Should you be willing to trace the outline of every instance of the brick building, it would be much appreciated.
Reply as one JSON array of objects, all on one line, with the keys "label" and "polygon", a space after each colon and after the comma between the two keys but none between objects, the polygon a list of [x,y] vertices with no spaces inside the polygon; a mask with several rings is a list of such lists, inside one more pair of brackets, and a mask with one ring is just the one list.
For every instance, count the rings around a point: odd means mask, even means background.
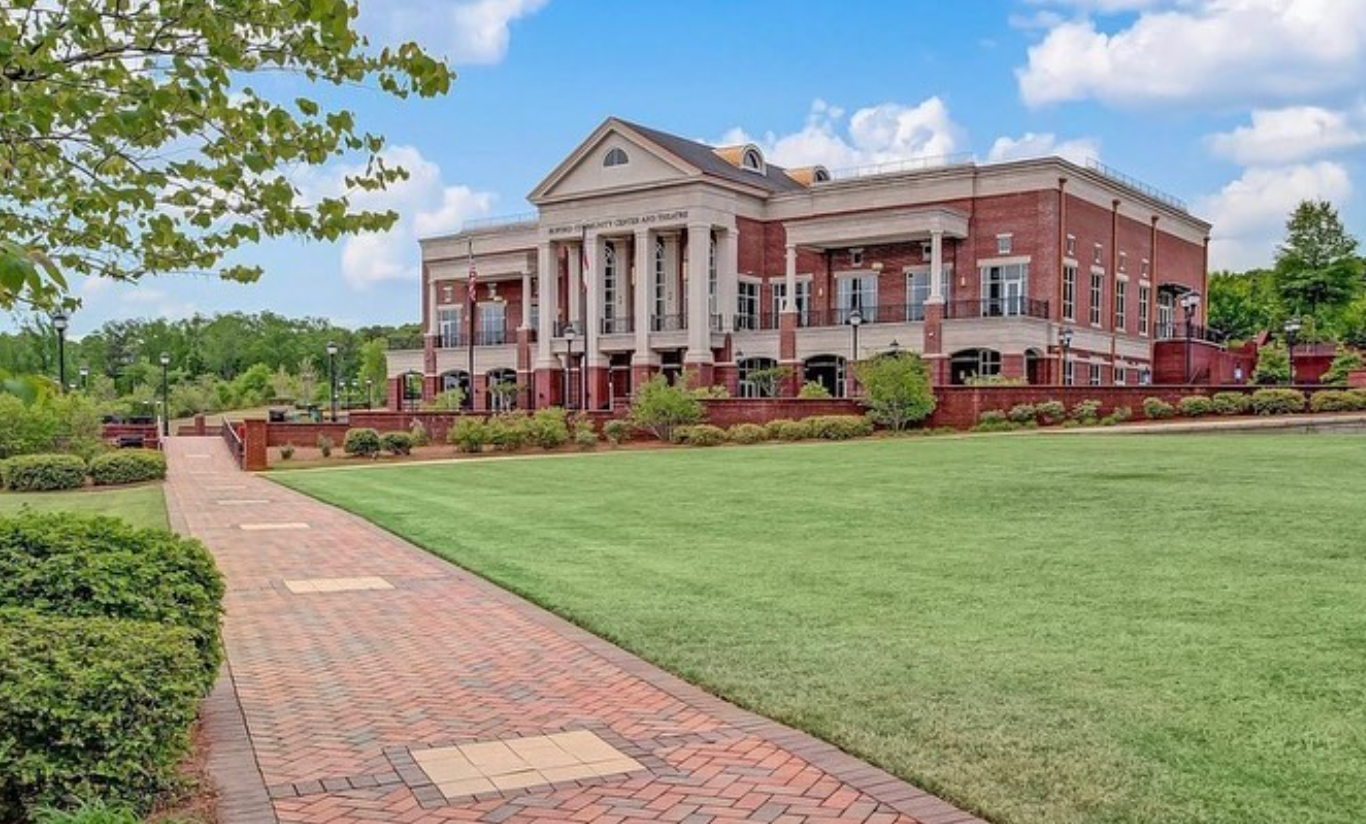
[{"label": "brick building", "polygon": [[[786,169],[769,164],[756,146],[713,147],[613,118],[605,122],[529,194],[537,213],[520,218],[467,223],[459,233],[422,240],[424,348],[390,352],[391,407],[460,385],[473,407],[572,405],[606,409],[655,372],[726,386],[739,397],[765,391],[767,383],[750,380],[757,370],[788,366],[790,377],[779,391],[793,394],[802,381],[819,381],[838,397],[852,390],[846,364],[898,347],[924,354],[939,383],[961,383],[973,374],[1021,377],[1032,383],[1135,384],[1151,376],[1154,342],[1186,334],[1182,296],[1204,292],[1209,224],[1189,214],[1181,203],[1095,163],[1084,167],[1056,158],[983,164],[955,157],[832,173],[821,167]],[[1190,320],[1203,328],[1203,303]],[[477,272],[470,300],[470,263]]]}]

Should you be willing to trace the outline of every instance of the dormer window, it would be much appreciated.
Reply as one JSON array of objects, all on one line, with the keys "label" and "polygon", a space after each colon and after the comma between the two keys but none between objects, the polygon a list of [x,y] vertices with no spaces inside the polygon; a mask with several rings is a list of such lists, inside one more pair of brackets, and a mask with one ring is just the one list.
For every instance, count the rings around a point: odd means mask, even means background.
[{"label": "dormer window", "polygon": [[627,165],[629,162],[629,158],[626,152],[620,148],[612,148],[605,155],[603,162],[603,167],[611,167]]},{"label": "dormer window", "polygon": [[741,162],[741,167],[746,170],[755,172],[761,174],[765,174],[765,167],[762,155],[756,147],[750,146],[745,149],[742,155]]},{"label": "dormer window", "polygon": [[831,178],[830,172],[825,168],[821,166],[817,166],[814,171],[813,176],[813,182],[820,183],[829,182]]}]

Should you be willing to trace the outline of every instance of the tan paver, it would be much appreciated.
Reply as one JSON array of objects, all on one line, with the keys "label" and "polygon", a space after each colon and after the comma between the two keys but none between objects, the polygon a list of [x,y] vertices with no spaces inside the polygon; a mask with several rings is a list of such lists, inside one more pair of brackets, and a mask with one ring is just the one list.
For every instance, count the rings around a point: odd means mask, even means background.
[{"label": "tan paver", "polygon": [[[168,438],[168,510],[175,529],[201,538],[212,551],[228,582],[224,630],[230,678],[215,693],[209,726],[211,770],[225,792],[220,798],[220,824],[320,824],[482,822],[613,824],[621,822],[781,822],[785,824],[967,824],[977,819],[822,742],[734,707],[352,515],[238,471],[220,440],[212,438]],[[269,502],[249,507],[211,505],[229,485]]]}]

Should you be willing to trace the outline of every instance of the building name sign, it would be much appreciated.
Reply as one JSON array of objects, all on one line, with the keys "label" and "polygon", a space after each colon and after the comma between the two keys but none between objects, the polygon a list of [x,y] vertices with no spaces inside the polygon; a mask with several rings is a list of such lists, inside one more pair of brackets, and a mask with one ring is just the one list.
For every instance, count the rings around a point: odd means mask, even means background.
[{"label": "building name sign", "polygon": [[550,227],[549,232],[550,237],[559,237],[569,235],[579,235],[586,231],[595,232],[606,230],[628,228],[686,221],[689,215],[688,210],[672,210],[666,211],[598,220],[594,221]]}]

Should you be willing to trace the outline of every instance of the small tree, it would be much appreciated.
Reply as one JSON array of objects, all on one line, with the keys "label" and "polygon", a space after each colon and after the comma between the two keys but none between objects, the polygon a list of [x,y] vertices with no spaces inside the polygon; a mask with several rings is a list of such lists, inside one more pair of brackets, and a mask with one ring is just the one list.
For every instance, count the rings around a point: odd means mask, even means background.
[{"label": "small tree", "polygon": [[805,382],[799,390],[798,397],[805,399],[828,399],[832,397],[830,391],[821,382],[814,380]]},{"label": "small tree", "polygon": [[1335,357],[1326,373],[1322,376],[1321,381],[1324,385],[1337,386],[1346,386],[1348,381],[1348,373],[1363,369],[1363,355],[1357,350],[1340,347],[1337,351]]},{"label": "small tree", "polygon": [[458,411],[463,408],[465,397],[463,390],[458,387],[453,387],[438,394],[424,407],[430,411]]},{"label": "small tree", "polygon": [[772,398],[778,395],[784,383],[790,378],[793,373],[791,367],[778,366],[774,366],[751,370],[746,375],[746,380],[752,385],[757,396],[761,398]]},{"label": "small tree", "polygon": [[1260,385],[1289,384],[1291,380],[1291,364],[1287,349],[1279,346],[1270,346],[1261,349],[1258,353],[1258,360],[1251,377],[1253,383]]},{"label": "small tree", "polygon": [[913,353],[880,356],[855,364],[855,373],[864,390],[862,402],[869,410],[870,418],[894,431],[901,431],[911,424],[926,419],[936,409],[937,402],[931,386],[928,370],[919,356]]},{"label": "small tree", "polygon": [[638,389],[633,399],[629,419],[633,426],[649,432],[662,441],[670,442],[675,427],[694,424],[702,420],[703,412],[701,402],[682,386],[670,385],[663,375],[656,375]]}]

